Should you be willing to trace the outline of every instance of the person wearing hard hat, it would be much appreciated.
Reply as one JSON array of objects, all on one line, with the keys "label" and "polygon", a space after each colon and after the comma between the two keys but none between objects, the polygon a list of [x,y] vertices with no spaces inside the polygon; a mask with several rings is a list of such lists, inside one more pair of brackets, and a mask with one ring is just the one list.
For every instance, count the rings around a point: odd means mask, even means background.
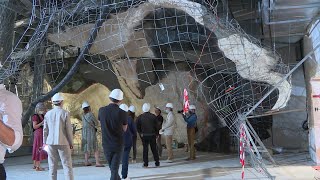
[{"label": "person wearing hard hat", "polygon": [[119,108],[120,103],[123,99],[123,92],[119,89],[115,89],[110,92],[109,98],[111,103],[108,105],[99,109],[98,118],[100,122],[101,126],[102,136],[102,144],[106,158],[108,162],[111,173],[111,180],[119,180],[121,179],[118,173],[121,159],[123,152],[124,146],[123,133],[127,130],[127,126],[128,122],[127,121],[128,117],[127,113]]},{"label": "person wearing hard hat", "polygon": [[[22,105],[21,101],[18,96],[11,92],[6,90],[5,86],[2,83],[3,79],[0,77],[0,180],[6,180],[6,173],[5,169],[3,165],[5,159],[4,159],[7,149],[11,153],[17,150],[21,146],[23,138],[23,133],[21,120],[22,116]],[[0,67],[1,69],[1,62]]]},{"label": "person wearing hard hat", "polygon": [[[137,139],[137,131],[135,131],[135,132],[132,136],[132,142],[133,156],[132,163],[136,163],[137,145],[136,147]],[[131,120],[132,118],[134,128],[136,129],[136,123],[135,108],[132,104],[129,108],[128,113],[129,117],[131,117]]]},{"label": "person wearing hard hat", "polygon": [[157,124],[156,117],[154,114],[150,113],[150,104],[148,103],[144,103],[142,109],[144,113],[137,117],[137,130],[141,138],[143,145],[143,160],[144,162],[143,167],[146,168],[148,167],[148,152],[149,144],[155,161],[155,165],[156,167],[160,166],[158,151],[157,150],[156,139],[158,135],[158,128]]},{"label": "person wearing hard hat", "polygon": [[[162,125],[164,120],[162,115],[161,114],[161,109],[158,107],[156,107],[155,110],[156,119],[158,128],[158,132],[162,127]],[[160,159],[162,156],[162,147],[161,138],[162,138],[160,134],[159,135],[157,138],[157,146],[158,152]]]},{"label": "person wearing hard hat", "polygon": [[189,158],[185,159],[188,160],[194,160],[196,159],[194,143],[195,141],[195,137],[197,125],[197,116],[195,112],[196,108],[195,105],[190,105],[189,108],[189,113],[186,115],[183,114],[183,117],[184,119],[187,124],[187,128],[188,144],[189,147],[188,147],[190,151],[189,152]]},{"label": "person wearing hard hat", "polygon": [[85,154],[85,166],[90,166],[92,165],[89,161],[90,152],[94,152],[96,163],[96,167],[106,167],[100,163],[98,146],[97,133],[99,123],[92,112],[91,113],[91,108],[88,102],[83,102],[82,107],[84,113],[82,116],[82,149]]},{"label": "person wearing hard hat", "polygon": [[44,119],[44,115],[46,112],[46,108],[44,103],[41,102],[37,104],[35,109],[35,113],[32,117],[32,124],[34,137],[33,142],[32,159],[34,162],[34,169],[37,171],[42,171],[45,169],[41,168],[40,163],[42,160],[47,159],[47,154],[45,151],[41,150],[40,150],[43,146],[43,129]]},{"label": "person wearing hard hat", "polygon": [[[124,133],[124,150],[122,158],[122,170],[121,175],[122,173],[122,179],[131,179],[128,177],[128,173],[129,157],[130,153],[133,142],[132,141],[133,134],[136,134],[136,129],[132,118],[129,114],[128,119],[128,126],[127,130]],[[124,111],[129,113],[129,109],[127,105],[126,104],[122,104],[118,107]]]},{"label": "person wearing hard hat", "polygon": [[73,149],[73,134],[70,116],[69,112],[63,109],[63,104],[64,98],[60,93],[56,93],[51,99],[54,106],[52,110],[48,111],[45,116],[44,121],[43,134],[44,146],[48,145],[48,154],[49,174],[50,180],[57,180],[58,159],[60,155],[61,162],[64,170],[65,180],[74,180],[72,165],[71,149]]},{"label": "person wearing hard hat", "polygon": [[173,135],[175,131],[177,125],[176,124],[176,120],[175,116],[173,112],[173,104],[171,103],[167,103],[166,105],[166,109],[167,117],[165,121],[162,126],[162,130],[161,128],[160,132],[161,133],[165,136],[166,140],[166,146],[168,153],[168,158],[166,162],[171,163],[173,162],[173,154],[172,147]]}]

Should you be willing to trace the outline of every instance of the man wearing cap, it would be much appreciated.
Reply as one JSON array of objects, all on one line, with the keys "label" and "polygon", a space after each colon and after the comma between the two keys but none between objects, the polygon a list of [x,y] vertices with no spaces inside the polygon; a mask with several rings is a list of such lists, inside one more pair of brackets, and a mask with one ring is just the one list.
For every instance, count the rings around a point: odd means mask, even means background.
[{"label": "man wearing cap", "polygon": [[143,160],[144,162],[143,167],[146,168],[148,167],[148,152],[149,144],[155,161],[155,165],[156,167],[160,166],[159,157],[157,149],[156,140],[158,133],[158,128],[157,124],[156,117],[154,114],[150,113],[150,104],[148,103],[144,103],[142,109],[144,113],[137,117],[137,130],[142,140],[143,146]]},{"label": "man wearing cap", "polygon": [[[155,110],[156,119],[158,128],[158,132],[162,127],[162,126],[164,119],[163,121],[163,116],[161,114],[161,109],[158,107],[156,107]],[[157,148],[159,156],[160,158],[162,155],[162,149],[161,136],[160,134],[157,138]]]},{"label": "man wearing cap", "polygon": [[73,149],[73,133],[70,118],[69,112],[63,109],[63,102],[64,98],[60,93],[56,93],[52,98],[52,102],[54,106],[54,108],[46,113],[44,120],[43,134],[44,146],[48,145],[48,153],[49,175],[49,180],[57,180],[58,159],[60,155],[60,157],[64,172],[65,178],[67,180],[74,180],[73,173],[72,164],[71,149]]},{"label": "man wearing cap", "polygon": [[99,109],[98,119],[99,119],[101,125],[102,137],[102,142],[104,153],[109,164],[109,167],[111,172],[111,176],[110,180],[119,180],[121,179],[118,173],[119,168],[122,155],[124,148],[124,144],[123,135],[127,128],[127,121],[128,117],[127,113],[119,108],[120,103],[123,99],[123,92],[119,89],[114,89],[109,96],[111,103],[108,105]]},{"label": "man wearing cap", "polygon": [[185,159],[188,160],[194,160],[196,159],[194,143],[195,139],[195,131],[197,124],[197,115],[195,113],[196,107],[194,105],[190,105],[189,108],[189,113],[186,115],[183,114],[183,119],[184,117],[185,122],[187,122],[187,128],[188,144],[190,151],[189,158]]},{"label": "man wearing cap", "polygon": [[173,104],[171,103],[167,103],[166,106],[166,110],[167,116],[166,120],[162,126],[162,128],[160,131],[166,138],[166,146],[168,153],[168,158],[166,162],[171,163],[173,162],[173,154],[172,147],[173,135],[177,125],[176,124],[176,119],[174,114],[173,113]]},{"label": "man wearing cap", "polygon": [[22,143],[23,135],[21,120],[22,114],[22,104],[20,100],[16,95],[11,92],[6,90],[4,85],[0,83],[0,180],[6,180],[6,173],[3,165],[5,156],[7,149],[11,153],[16,150],[20,147]]}]

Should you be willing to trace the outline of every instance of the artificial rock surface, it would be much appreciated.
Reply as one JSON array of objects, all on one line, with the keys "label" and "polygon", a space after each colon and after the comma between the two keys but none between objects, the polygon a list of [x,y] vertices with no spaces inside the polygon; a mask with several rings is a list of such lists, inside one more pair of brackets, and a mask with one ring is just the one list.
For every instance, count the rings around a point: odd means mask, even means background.
[{"label": "artificial rock surface", "polygon": [[[273,71],[279,60],[268,55],[266,50],[258,45],[233,31],[218,23],[212,12],[205,6],[196,2],[185,0],[151,0],[135,7],[115,14],[111,14],[103,24],[90,51],[90,55],[102,57],[109,67],[100,69],[83,62],[77,75],[73,80],[63,91],[70,93],[78,93],[95,83],[103,84],[109,90],[116,88],[121,88],[126,96],[125,103],[135,105],[140,113],[142,103],[148,102],[155,106],[160,106],[163,111],[167,102],[174,102],[175,111],[182,108],[183,98],[183,89],[188,88],[190,95],[191,104],[197,104],[200,125],[203,129],[199,139],[203,139],[210,132],[219,128],[215,114],[211,109],[220,110],[219,119],[227,118],[231,121],[230,115],[237,115],[234,111],[244,112],[258,100],[254,91],[250,85],[255,82],[266,83],[273,87],[281,79],[282,75]],[[94,24],[80,24],[71,27],[65,26],[63,30],[58,33],[48,33],[48,40],[62,47],[67,47],[71,46],[79,48],[83,47]],[[276,109],[284,107],[289,99],[291,85],[285,80],[279,87],[277,102],[273,102],[268,105]],[[234,95],[235,100],[238,104],[232,104],[232,94],[229,100],[222,98],[230,85],[238,86],[249,94],[243,94],[239,88],[235,87],[242,96]],[[181,141],[186,141],[185,124],[178,114],[178,130],[175,138]],[[222,70],[229,72],[237,72],[240,77],[228,77],[233,84],[227,85],[224,75],[214,77],[214,73]],[[78,102],[71,104],[80,104],[70,109],[77,108],[82,102],[81,97]],[[214,87],[206,91],[202,90],[203,86]],[[99,101],[94,103],[99,106],[106,102]],[[159,87],[161,82],[165,88],[162,92]],[[95,95],[89,94],[94,98],[102,98]],[[246,58],[246,54],[250,56],[248,62]],[[234,78],[240,84],[233,83]],[[219,99],[218,103],[214,101],[215,97]],[[196,70],[198,64],[201,70]],[[237,43],[232,45],[231,41]],[[204,83],[198,84],[206,79]]]}]

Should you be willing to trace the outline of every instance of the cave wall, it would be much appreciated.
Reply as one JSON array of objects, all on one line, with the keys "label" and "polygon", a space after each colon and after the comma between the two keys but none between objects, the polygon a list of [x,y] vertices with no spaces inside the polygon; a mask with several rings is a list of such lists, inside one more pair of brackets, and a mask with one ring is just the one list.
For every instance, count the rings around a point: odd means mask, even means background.
[{"label": "cave wall", "polygon": [[[109,90],[120,87],[125,93],[125,103],[135,105],[141,114],[141,104],[148,102],[155,106],[159,106],[164,110],[165,103],[172,102],[176,106],[175,111],[182,108],[182,93],[184,88],[189,89],[191,104],[197,104],[201,132],[198,138],[202,140],[212,131],[217,130],[218,126],[212,115],[214,112],[209,111],[208,102],[202,96],[208,97],[211,92],[199,93],[198,88],[199,84],[194,83],[194,68],[199,68],[206,75],[208,69],[213,69],[217,71],[224,70],[230,73],[236,73],[244,79],[266,83],[273,86],[281,76],[280,73],[275,73],[273,68],[278,64],[277,59],[270,56],[268,51],[262,48],[256,41],[251,39],[240,31],[232,32],[228,31],[223,25],[218,23],[211,13],[207,12],[204,7],[190,1],[184,1],[183,6],[175,1],[165,0],[157,1],[151,0],[138,6],[108,16],[99,32],[86,60],[98,55],[98,59],[107,61],[110,65],[102,71],[85,62],[81,65],[80,69],[63,91],[75,98],[69,98],[72,103],[67,105],[74,117],[79,117],[79,107],[84,99],[73,95],[82,94],[88,91],[88,96],[94,94],[94,98],[99,98],[95,90],[90,90],[96,83],[100,83]],[[94,25],[92,21],[81,24],[66,23],[62,28],[49,31],[48,40],[56,45],[66,48],[82,48],[89,36],[90,31]],[[241,91],[245,81],[241,81],[237,90],[238,94],[228,95],[228,99],[217,97],[220,101],[215,109],[223,110],[234,97],[240,97],[241,113],[249,107],[246,100],[251,101],[250,94],[245,94]],[[182,142],[186,141],[185,125],[181,116],[177,114],[178,130],[174,138]],[[279,88],[282,98],[278,98],[285,104],[288,98],[283,95],[290,91],[290,84],[286,82],[282,89]],[[228,109],[226,113],[219,116],[231,119],[229,115],[236,117],[240,110],[235,105],[232,109]],[[59,77],[61,80],[75,58],[66,61],[66,67]],[[224,82],[219,95],[225,94],[228,84]],[[160,82],[165,86],[165,91],[160,91]],[[98,101],[95,106],[102,106],[104,102]],[[156,61],[162,62],[158,67]],[[231,80],[231,85],[235,83]],[[59,80],[51,85],[56,84]],[[212,93],[215,93],[213,88]]]},{"label": "cave wall", "polygon": [[[123,102],[129,105],[133,104],[136,108],[136,115],[140,115],[142,112],[142,106],[146,101],[152,105],[151,112],[154,113],[154,107],[160,107],[162,110],[164,118],[166,118],[165,107],[166,103],[170,102],[174,104],[174,113],[176,114],[177,128],[174,138],[181,142],[187,142],[186,125],[181,115],[177,114],[177,110],[181,110],[183,106],[183,91],[185,83],[194,83],[193,78],[190,79],[190,73],[186,72],[170,72],[166,78],[163,78],[162,82],[166,88],[162,92],[158,83],[150,86],[146,88],[144,97],[140,99],[131,94],[131,89],[127,86],[122,86],[121,88],[124,92],[125,97]],[[75,119],[80,120],[82,112],[81,107],[82,101],[88,101],[92,109],[97,118],[97,113],[100,107],[104,106],[110,103],[108,97],[110,90],[105,85],[99,84],[93,84],[83,91],[76,94],[64,93],[65,99],[64,107],[71,112],[71,116]],[[198,122],[200,130],[208,126],[208,120],[209,116],[208,112],[208,108],[205,102],[192,91],[189,91],[190,104],[195,104],[197,108]],[[198,136],[198,140],[201,141],[210,132],[206,131],[202,131]],[[80,121],[74,120],[74,123],[80,127]],[[197,87],[196,83],[193,87]]]}]

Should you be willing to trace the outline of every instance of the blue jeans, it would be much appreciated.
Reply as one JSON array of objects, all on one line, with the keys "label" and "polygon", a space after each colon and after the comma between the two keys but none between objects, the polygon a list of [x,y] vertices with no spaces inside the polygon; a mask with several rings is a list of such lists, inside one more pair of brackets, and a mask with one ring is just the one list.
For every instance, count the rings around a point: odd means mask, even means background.
[{"label": "blue jeans", "polygon": [[121,159],[122,155],[122,151],[118,152],[108,151],[108,149],[105,153],[106,158],[108,162],[111,173],[111,175],[110,180],[121,180],[121,179],[118,173]]},{"label": "blue jeans", "polygon": [[128,173],[129,157],[131,149],[131,145],[130,147],[125,147],[124,150],[122,160],[122,177],[123,179],[127,178]]}]

